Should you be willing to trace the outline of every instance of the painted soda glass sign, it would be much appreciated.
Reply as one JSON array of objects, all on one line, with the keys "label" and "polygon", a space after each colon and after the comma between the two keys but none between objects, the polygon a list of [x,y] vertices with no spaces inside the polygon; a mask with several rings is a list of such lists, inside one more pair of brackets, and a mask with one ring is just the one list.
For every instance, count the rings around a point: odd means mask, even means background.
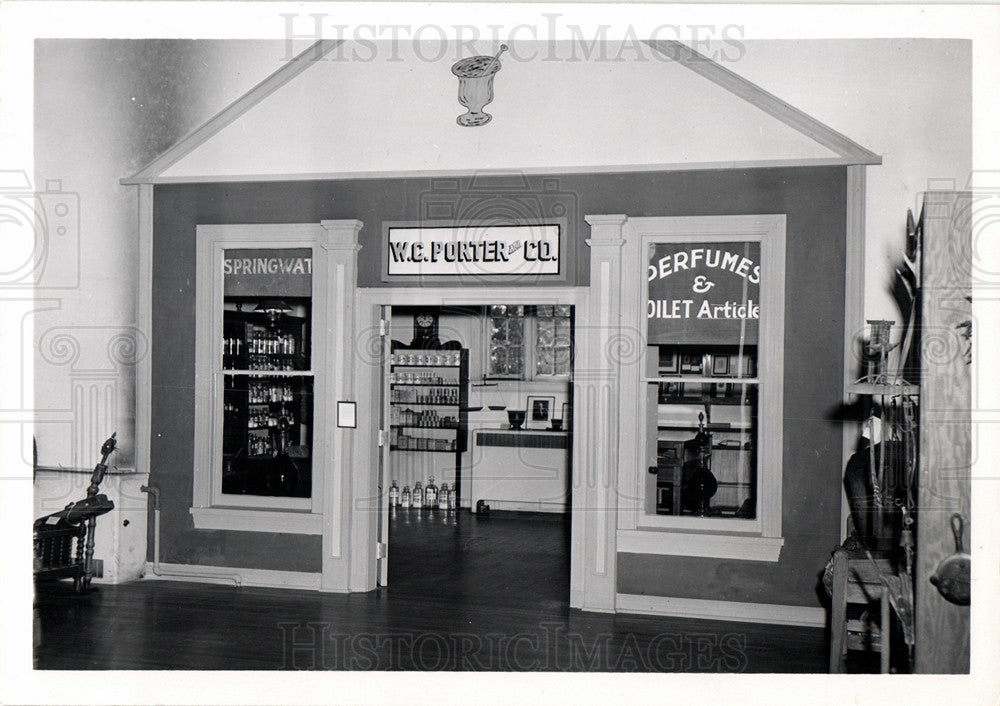
[{"label": "painted soda glass sign", "polygon": [[255,297],[269,296],[282,297],[310,297],[312,292],[312,251],[308,248],[282,248],[278,249],[227,249],[224,254],[222,265],[224,280],[224,294],[228,297],[248,296]]},{"label": "painted soda glass sign", "polygon": [[713,242],[709,243],[657,243],[649,246],[650,255],[646,274],[648,283],[647,316],[647,343],[654,344],[678,342],[705,344],[757,343],[759,329],[761,268],[760,259],[760,244],[756,242]]}]

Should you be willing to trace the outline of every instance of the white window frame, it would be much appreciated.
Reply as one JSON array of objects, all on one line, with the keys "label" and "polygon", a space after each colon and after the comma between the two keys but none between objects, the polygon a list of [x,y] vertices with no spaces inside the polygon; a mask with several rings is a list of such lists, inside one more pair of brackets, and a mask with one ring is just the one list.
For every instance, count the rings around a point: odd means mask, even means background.
[{"label": "white window frame", "polygon": [[[540,382],[551,381],[567,381],[571,378],[572,364],[571,360],[570,372],[561,374],[539,374],[535,373],[537,352],[536,347],[538,335],[538,316],[526,314],[522,317],[525,324],[522,340],[524,371],[521,375],[489,375],[490,354],[491,340],[490,342],[491,328],[489,306],[485,306],[482,327],[483,352],[482,357],[482,368],[485,380],[501,382],[506,381]],[[570,315],[570,321],[573,326],[574,315]],[[570,350],[572,356],[574,348],[571,343]],[[504,304],[503,301],[496,304]]]},{"label": "white window frame", "polygon": [[[618,528],[618,551],[738,559],[777,562],[784,542],[781,533],[782,517],[785,231],[785,215],[751,215],[743,216],[673,217],[628,218],[623,231],[622,312],[634,312],[631,320],[638,337],[636,350],[642,353],[621,365],[622,392]],[[647,323],[645,302],[648,296],[646,273],[649,244],[662,242],[708,243],[758,241],[761,248],[760,326],[758,347],[757,512],[754,519],[710,518],[646,514],[645,496],[647,483],[646,454],[647,414],[645,388],[653,379],[644,371]]]},{"label": "white window frame", "polygon": [[[319,334],[327,328],[325,251],[320,245],[324,232],[321,224],[282,224],[278,225],[199,225],[196,229],[196,302],[195,423],[192,515],[196,528],[311,534],[322,534],[323,488],[328,454],[324,453],[325,408],[321,392],[325,387],[325,351]],[[221,449],[223,422],[223,385],[226,372],[222,367],[223,311],[223,274],[221,264],[225,249],[310,248],[313,254],[312,282],[311,369],[292,374],[313,377],[312,482],[310,498],[296,498],[223,494]]]}]

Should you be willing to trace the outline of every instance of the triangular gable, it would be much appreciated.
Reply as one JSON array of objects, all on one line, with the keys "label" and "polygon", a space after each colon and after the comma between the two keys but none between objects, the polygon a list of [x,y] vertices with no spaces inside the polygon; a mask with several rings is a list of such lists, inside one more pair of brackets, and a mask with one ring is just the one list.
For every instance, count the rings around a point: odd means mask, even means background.
[{"label": "triangular gable", "polygon": [[456,52],[440,50],[432,61],[407,46],[382,47],[371,61],[350,60],[356,46],[325,40],[311,47],[134,176],[128,183],[352,177],[504,170],[531,172],[612,171],[818,164],[878,164],[879,156],[677,41],[652,41],[646,60],[611,61],[595,52],[586,57],[568,44],[556,49],[546,44],[544,57],[524,60],[533,51],[530,44],[505,57],[494,81],[494,101],[485,108],[495,119],[488,125],[470,129],[454,124],[463,109],[456,99],[458,82],[450,71]]}]

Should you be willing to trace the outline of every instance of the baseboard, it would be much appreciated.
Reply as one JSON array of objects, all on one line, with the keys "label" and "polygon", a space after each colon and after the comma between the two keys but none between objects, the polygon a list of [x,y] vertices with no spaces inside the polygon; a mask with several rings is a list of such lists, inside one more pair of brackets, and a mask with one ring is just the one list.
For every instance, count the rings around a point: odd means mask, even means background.
[{"label": "baseboard", "polygon": [[319,590],[321,583],[321,573],[316,573],[229,567],[162,563],[159,566],[160,574],[153,573],[153,563],[147,562],[144,579],[156,580],[183,581],[255,587],[287,588],[311,590]]},{"label": "baseboard", "polygon": [[534,513],[551,513],[568,514],[570,510],[570,503],[551,503],[539,501],[486,500],[486,505],[493,511],[533,512]]},{"label": "baseboard", "polygon": [[825,627],[827,618],[825,609],[816,607],[679,598],[618,593],[616,597],[617,612],[647,614],[677,617],[782,625],[791,625],[811,627]]}]

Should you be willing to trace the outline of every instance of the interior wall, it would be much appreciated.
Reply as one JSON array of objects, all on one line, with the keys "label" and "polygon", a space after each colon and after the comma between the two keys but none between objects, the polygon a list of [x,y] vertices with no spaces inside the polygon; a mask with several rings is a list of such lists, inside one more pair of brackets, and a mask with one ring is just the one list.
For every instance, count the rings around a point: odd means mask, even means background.
[{"label": "interior wall", "polygon": [[[35,295],[40,301],[34,324],[34,406],[45,412],[34,420],[39,464],[54,467],[91,468],[96,461],[100,444],[113,431],[118,431],[119,449],[111,463],[126,470],[134,466],[135,361],[150,351],[135,326],[138,206],[135,186],[119,185],[119,179],[134,172],[279,67],[284,48],[281,42],[234,41],[46,39],[34,42],[34,169],[22,181],[34,184],[50,227],[40,230],[44,269]],[[60,194],[65,194],[71,209],[67,218],[53,219]],[[61,238],[54,229],[66,222],[69,231]]]},{"label": "interior wall", "polygon": [[[625,213],[636,216],[668,216],[784,213],[787,217],[786,355],[784,493],[783,519],[787,543],[778,565],[621,554],[618,589],[625,592],[755,601],[765,582],[771,589],[764,602],[815,605],[812,582],[839,538],[842,427],[828,418],[841,399],[846,170],[840,167],[599,175],[547,175],[528,182],[534,190],[556,181],[562,193],[574,195],[576,211],[568,215],[569,286],[590,284],[581,274],[589,271],[589,229],[581,215],[589,213]],[[366,224],[360,233],[359,286],[383,287],[379,257],[383,221],[414,220],[420,216],[418,195],[431,187],[429,179],[395,179],[156,186],[154,192],[152,483],[162,488],[163,561],[317,571],[320,563],[318,538],[268,534],[268,551],[259,553],[260,533],[195,531],[190,516],[192,470],[195,280],[195,231],[197,224],[315,222],[325,219],[359,218]],[[359,399],[358,415],[375,415],[374,403]],[[743,581],[748,587],[744,598],[734,597]]]},{"label": "interior wall", "polygon": [[972,149],[972,41],[957,39],[885,38],[881,39],[750,40],[743,43],[742,53],[725,66],[882,156],[882,164],[867,168],[865,308],[866,318],[904,321],[890,290],[904,245],[906,209],[919,214],[925,190],[970,188],[973,172]]}]

